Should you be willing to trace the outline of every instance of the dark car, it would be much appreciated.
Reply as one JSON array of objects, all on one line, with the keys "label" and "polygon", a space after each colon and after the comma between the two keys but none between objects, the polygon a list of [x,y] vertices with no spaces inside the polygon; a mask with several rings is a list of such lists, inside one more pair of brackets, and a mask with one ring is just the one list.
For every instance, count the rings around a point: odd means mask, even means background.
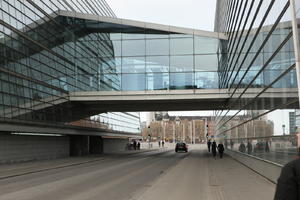
[{"label": "dark car", "polygon": [[181,151],[188,152],[188,145],[187,144],[183,142],[178,142],[180,143],[177,143],[175,148],[175,152]]}]

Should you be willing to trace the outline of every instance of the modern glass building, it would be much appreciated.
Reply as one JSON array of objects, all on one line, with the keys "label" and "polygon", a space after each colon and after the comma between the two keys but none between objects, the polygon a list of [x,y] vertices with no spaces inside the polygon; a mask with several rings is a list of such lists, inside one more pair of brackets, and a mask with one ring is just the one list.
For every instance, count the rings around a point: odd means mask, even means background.
[{"label": "modern glass building", "polygon": [[57,126],[72,126],[95,127],[132,133],[140,133],[140,121],[137,113],[106,113],[106,107],[93,109],[94,103],[70,102],[70,92],[99,92],[103,94],[116,91],[127,93],[147,94],[158,89],[161,95],[180,90],[198,91],[209,90],[227,92],[228,96],[224,102],[223,110],[216,111],[215,136],[225,139],[227,148],[271,160],[280,163],[284,163],[293,158],[298,150],[297,134],[290,135],[290,122],[297,124],[298,119],[289,119],[289,113],[299,109],[298,85],[300,78],[298,26],[299,28],[299,0],[218,0],[215,22],[215,32],[196,30],[115,18],[114,14],[104,0],[81,1],[77,0],[0,0],[0,124],[17,124]]},{"label": "modern glass building", "polygon": [[[239,102],[238,109],[221,110],[217,112],[216,117],[217,132],[220,138],[225,138],[225,144],[227,148],[249,154],[281,164],[284,164],[296,157],[299,146],[296,135],[289,132],[290,120],[289,113],[299,108],[299,99],[297,95],[291,98],[291,91],[296,91],[298,95],[297,76],[299,65],[296,65],[299,41],[297,37],[297,25],[293,30],[293,23],[297,22],[292,13],[296,10],[299,24],[299,1],[281,0],[283,1],[266,0],[236,1],[232,0],[218,0],[215,23],[215,30],[224,33],[228,36],[226,51],[227,63],[219,68],[220,78],[220,88],[227,88],[230,95],[230,105],[235,105],[239,98],[244,100]],[[266,94],[270,91],[273,91],[280,88],[281,92],[281,98]],[[293,7],[296,1],[297,7]]]},{"label": "modern glass building", "polygon": [[[43,1],[39,0],[28,1],[20,0],[0,0],[0,7],[0,121],[4,124],[28,124],[58,126],[82,125],[86,127],[94,127],[95,122],[103,123],[108,126],[96,126],[129,133],[140,133],[139,113],[111,113],[101,114],[99,120],[94,120],[94,117],[88,117],[99,113],[88,111],[80,114],[81,105],[69,105],[67,95],[71,91],[120,90],[121,83],[115,75],[117,69],[110,66],[110,62],[116,62],[111,59],[119,54],[114,49],[114,41],[110,39],[110,33],[98,31],[99,27],[94,27],[95,23],[87,23],[83,20],[60,16],[59,12],[63,10],[80,14],[87,14],[97,16],[105,16],[111,19],[115,18],[115,14],[104,0],[81,1],[77,0],[66,0],[62,1],[52,0]],[[104,73],[110,73],[107,77]]]}]

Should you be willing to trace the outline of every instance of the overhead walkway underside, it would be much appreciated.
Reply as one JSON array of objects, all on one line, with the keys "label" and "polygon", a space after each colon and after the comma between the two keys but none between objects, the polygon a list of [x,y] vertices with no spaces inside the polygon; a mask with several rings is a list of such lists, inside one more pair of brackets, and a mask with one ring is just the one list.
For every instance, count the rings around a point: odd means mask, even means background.
[{"label": "overhead walkway underside", "polygon": [[255,98],[262,89],[252,89],[247,90],[247,94],[243,94],[241,98],[238,97],[242,94],[242,91],[236,91],[235,96],[231,96],[227,89],[216,89],[194,90],[179,90],[157,91],[109,91],[87,92],[75,92],[69,94],[69,99],[71,103],[76,103],[81,104],[86,111],[93,112],[134,111],[162,111],[167,110],[171,111],[190,110],[199,110],[240,109],[242,105],[248,104],[244,102],[257,101],[255,109],[262,109],[264,110],[273,108],[277,105],[285,105],[281,108],[294,108],[296,102],[298,98],[297,89],[291,89],[275,88],[269,89],[257,98]]}]

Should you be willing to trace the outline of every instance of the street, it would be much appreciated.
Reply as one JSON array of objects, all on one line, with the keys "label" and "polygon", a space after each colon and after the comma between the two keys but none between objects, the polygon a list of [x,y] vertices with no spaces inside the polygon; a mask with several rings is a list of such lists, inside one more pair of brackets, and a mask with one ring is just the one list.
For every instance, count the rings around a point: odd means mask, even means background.
[{"label": "street", "polygon": [[272,199],[274,192],[275,185],[269,182],[227,156],[223,159],[214,160],[206,151],[203,147],[195,147],[188,153],[175,153],[172,148],[133,154],[121,154],[101,155],[102,159],[78,165],[51,169],[38,172],[4,178],[0,179],[0,200],[58,200],[62,199],[73,200],[90,200],[94,199],[113,200],[149,200],[170,199],[174,200],[181,199],[191,200],[198,199],[253,199],[253,194],[257,195],[255,199]]}]

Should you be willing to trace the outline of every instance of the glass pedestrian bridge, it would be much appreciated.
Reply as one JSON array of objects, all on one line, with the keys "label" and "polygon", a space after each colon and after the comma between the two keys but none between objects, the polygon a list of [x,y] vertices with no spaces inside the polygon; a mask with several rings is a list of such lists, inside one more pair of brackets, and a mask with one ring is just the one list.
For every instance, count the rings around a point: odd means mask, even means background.
[{"label": "glass pedestrian bridge", "polygon": [[[271,56],[279,40],[290,34],[290,24],[274,30],[270,40],[258,54],[258,47],[250,42],[246,37],[253,37],[255,29],[249,35],[245,35],[243,41],[245,47],[253,47],[249,53],[240,48],[241,52],[238,56],[227,50],[229,45],[227,36],[223,33],[205,31],[155,24],[62,10],[55,10],[42,13],[37,12],[30,20],[21,21],[12,16],[6,16],[5,11],[1,23],[0,42],[1,84],[3,93],[0,104],[1,117],[8,119],[17,119],[63,122],[77,120],[104,112],[119,111],[184,110],[209,110],[237,108],[242,104],[253,101],[256,97],[258,102],[254,109],[270,108],[274,105],[286,104],[285,108],[291,108],[286,100],[296,102],[298,97],[296,75],[294,67],[295,63],[292,40],[288,40],[276,57]],[[264,39],[271,27],[265,26],[257,37],[257,42]],[[238,83],[239,89],[230,96],[229,83],[231,87]],[[231,70],[231,63],[238,64],[243,63],[239,69]],[[234,104],[229,102],[237,98]],[[280,80],[276,81],[278,76],[282,76]],[[247,89],[247,94],[241,90]],[[23,14],[25,18],[31,16]],[[68,113],[67,119],[64,113]]]},{"label": "glass pedestrian bridge", "polygon": [[81,14],[65,11],[61,11],[59,17],[62,24],[70,30],[71,30],[75,40],[72,46],[75,46],[75,56],[74,61],[76,66],[75,83],[85,85],[87,91],[109,91],[113,90],[132,91],[180,89],[219,89],[218,70],[220,64],[226,62],[226,55],[221,53],[226,45],[226,37],[222,34],[211,32],[194,30],[155,24],[96,16],[85,14]]}]

